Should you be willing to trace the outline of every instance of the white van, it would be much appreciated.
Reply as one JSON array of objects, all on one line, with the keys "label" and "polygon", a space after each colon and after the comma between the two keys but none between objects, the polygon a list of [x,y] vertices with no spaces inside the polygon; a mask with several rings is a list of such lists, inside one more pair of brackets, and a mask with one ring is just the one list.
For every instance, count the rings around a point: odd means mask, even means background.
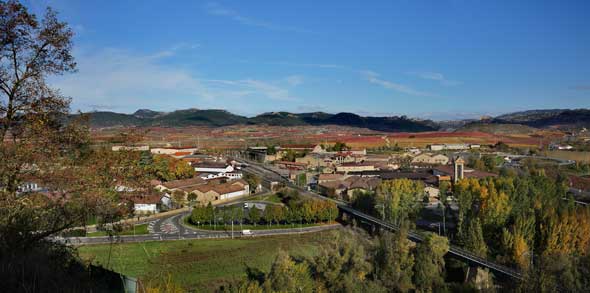
[{"label": "white van", "polygon": [[253,235],[252,231],[250,230],[242,230],[242,235],[246,236]]}]

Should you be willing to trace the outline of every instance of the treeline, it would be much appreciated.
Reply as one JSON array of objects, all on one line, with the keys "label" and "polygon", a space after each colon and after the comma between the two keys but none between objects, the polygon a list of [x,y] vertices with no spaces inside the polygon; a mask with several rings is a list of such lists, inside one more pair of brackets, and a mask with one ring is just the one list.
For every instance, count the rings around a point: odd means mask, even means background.
[{"label": "treeline", "polygon": [[[372,239],[362,231],[348,229],[332,233],[332,241],[326,245],[321,247],[317,255],[309,258],[299,259],[290,256],[280,250],[268,273],[260,272],[254,273],[250,272],[247,280],[220,287],[220,292],[409,292],[443,292],[457,290],[476,290],[472,284],[450,284],[445,282],[445,256],[449,249],[448,239],[428,232],[423,242],[414,246],[407,238],[407,228],[395,234],[385,232],[380,237]],[[479,289],[494,289],[489,275],[483,271],[479,276]]]},{"label": "treeline", "polygon": [[289,201],[288,205],[272,204],[267,204],[264,210],[259,209],[253,205],[246,213],[243,207],[239,206],[223,207],[214,207],[210,204],[206,206],[195,207],[192,212],[190,218],[190,222],[195,225],[232,224],[260,224],[291,224],[329,222],[334,221],[338,216],[338,210],[336,204],[332,202],[315,199],[298,199]]}]

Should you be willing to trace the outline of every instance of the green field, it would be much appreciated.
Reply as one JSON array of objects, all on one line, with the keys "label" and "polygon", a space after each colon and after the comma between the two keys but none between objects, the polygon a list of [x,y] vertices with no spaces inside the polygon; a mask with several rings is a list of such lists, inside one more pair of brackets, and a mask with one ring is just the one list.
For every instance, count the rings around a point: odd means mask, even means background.
[{"label": "green field", "polygon": [[249,201],[263,201],[275,203],[282,203],[281,199],[276,193],[272,193],[270,194],[266,194],[258,195],[248,198]]},{"label": "green field", "polygon": [[[141,224],[139,225],[135,225],[135,231],[132,229],[128,229],[121,231],[123,232],[118,233],[118,235],[136,235],[149,234],[148,228],[148,224]],[[108,236],[108,233],[105,231],[96,231],[98,232],[87,233],[86,237],[104,236]]]},{"label": "green field", "polygon": [[[334,231],[323,232],[295,235],[288,235],[268,237],[257,237],[241,239],[211,239],[115,244],[111,245],[91,245],[79,247],[79,254],[83,259],[124,274],[130,276],[138,277],[147,284],[151,282],[163,282],[169,277],[176,283],[189,290],[195,290],[199,292],[210,292],[229,281],[242,279],[246,277],[246,269],[251,268],[267,272],[279,249],[284,250],[297,257],[309,257],[316,254],[320,245],[332,239]],[[111,255],[109,262],[109,250]]]}]

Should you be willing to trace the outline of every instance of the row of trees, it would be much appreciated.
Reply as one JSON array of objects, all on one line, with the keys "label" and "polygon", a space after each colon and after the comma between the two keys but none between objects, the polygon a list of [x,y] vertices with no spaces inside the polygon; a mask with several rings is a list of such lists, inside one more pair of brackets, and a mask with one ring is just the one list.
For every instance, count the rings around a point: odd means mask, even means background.
[{"label": "row of trees", "polygon": [[406,292],[414,290],[418,292],[444,291],[446,286],[445,279],[445,261],[443,257],[449,249],[447,239],[430,233],[426,235],[424,242],[414,246],[407,239],[407,230],[394,234],[386,233],[373,241],[362,231],[348,229],[340,232],[334,232],[332,241],[321,247],[319,253],[314,257],[301,260],[290,256],[283,251],[279,252],[268,273],[261,276],[254,276],[248,280],[226,286],[220,291],[231,292]]},{"label": "row of trees", "polygon": [[213,207],[212,205],[195,207],[192,212],[190,219],[191,223],[199,225],[204,224],[210,225],[215,224],[239,223],[260,224],[289,224],[310,223],[327,222],[334,221],[338,215],[337,205],[331,202],[313,199],[308,199],[289,206],[284,206],[279,204],[275,205],[268,204],[263,211],[253,206],[246,213],[241,206],[219,207]]}]

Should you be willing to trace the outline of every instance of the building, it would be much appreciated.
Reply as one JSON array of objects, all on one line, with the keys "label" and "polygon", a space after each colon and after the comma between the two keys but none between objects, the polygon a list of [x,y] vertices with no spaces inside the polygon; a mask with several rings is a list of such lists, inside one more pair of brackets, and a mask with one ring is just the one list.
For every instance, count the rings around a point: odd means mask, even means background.
[{"label": "building", "polygon": [[365,163],[360,163],[353,162],[349,163],[344,163],[338,166],[336,166],[336,172],[341,172],[345,173],[352,172],[371,171],[376,170],[375,166],[373,164]]},{"label": "building", "polygon": [[284,169],[299,170],[303,170],[307,169],[307,164],[300,162],[279,161],[275,162],[275,164],[280,168]]},{"label": "building", "polygon": [[414,157],[411,162],[413,164],[437,165],[444,165],[448,164],[449,160],[450,159],[446,156],[441,154],[435,154],[435,155],[427,153],[423,153]]},{"label": "building", "polygon": [[189,187],[204,184],[207,182],[199,176],[187,179],[176,180],[167,182],[161,182],[157,181],[152,183],[152,184],[156,190],[163,191],[168,191],[172,192],[175,190],[180,189],[184,187]]},{"label": "building", "polygon": [[175,147],[177,148],[171,147],[162,147],[158,148],[154,148],[150,149],[150,153],[154,154],[173,155],[180,152],[185,153],[188,155],[192,154],[198,151],[198,148],[192,147]]},{"label": "building", "polygon": [[112,146],[112,151],[148,151],[150,150],[149,146],[145,145],[146,146]]},{"label": "building", "polygon": [[477,170],[472,169],[468,169],[464,167],[465,162],[460,156],[454,160],[452,167],[451,165],[440,166],[433,168],[433,174],[442,178],[445,176],[450,176],[452,182],[456,182],[464,178],[476,178],[497,177],[498,175],[493,173]]},{"label": "building", "polygon": [[196,201],[202,204],[206,204],[210,203],[215,204],[240,197],[242,196],[246,196],[250,194],[249,186],[247,182],[243,180],[239,179],[239,180],[230,181],[225,183],[209,183],[201,185],[194,186],[194,188],[186,189],[187,192],[195,194],[197,197]]},{"label": "building", "polygon": [[159,213],[163,206],[170,207],[171,203],[170,196],[166,194],[165,195],[153,194],[152,195],[134,196],[130,196],[126,199],[133,203],[134,209],[134,213],[138,214],[142,214]]},{"label": "building", "polygon": [[232,172],[234,171],[234,167],[224,162],[200,162],[192,165],[194,168],[195,172],[200,173],[223,173]]}]

